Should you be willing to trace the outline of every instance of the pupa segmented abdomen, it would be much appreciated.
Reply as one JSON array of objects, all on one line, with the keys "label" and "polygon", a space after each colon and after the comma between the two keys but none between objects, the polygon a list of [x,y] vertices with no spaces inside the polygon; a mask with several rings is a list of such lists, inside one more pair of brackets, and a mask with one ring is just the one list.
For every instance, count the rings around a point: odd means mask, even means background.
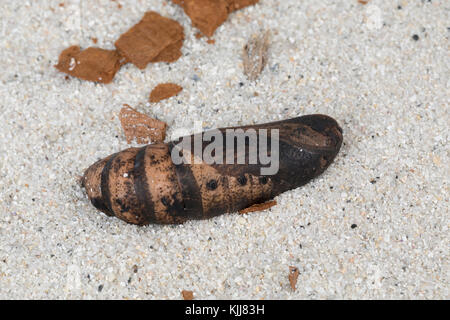
[{"label": "pupa segmented abdomen", "polygon": [[[269,147],[273,142],[278,142],[279,169],[275,175],[261,175],[261,168],[266,167],[259,162],[253,164],[249,164],[249,152],[258,151],[258,146],[248,146],[243,150],[235,150],[234,158],[238,157],[240,152],[245,152],[245,164],[226,164],[224,151],[224,164],[216,163],[174,163],[171,155],[173,150],[182,139],[164,144],[153,144],[138,148],[129,148],[98,161],[85,171],[82,182],[92,203],[95,207],[108,215],[117,217],[127,222],[142,225],[151,223],[170,224],[182,223],[189,219],[204,219],[228,212],[234,212],[268,200],[288,190],[299,187],[323,172],[330,164],[338,152],[342,142],[342,130],[334,119],[323,115],[310,115],[266,124],[218,129],[225,136],[226,129],[267,129]],[[275,128],[279,131],[278,140],[269,133]],[[202,141],[202,151],[209,143]],[[191,141],[196,138],[193,134]]]}]

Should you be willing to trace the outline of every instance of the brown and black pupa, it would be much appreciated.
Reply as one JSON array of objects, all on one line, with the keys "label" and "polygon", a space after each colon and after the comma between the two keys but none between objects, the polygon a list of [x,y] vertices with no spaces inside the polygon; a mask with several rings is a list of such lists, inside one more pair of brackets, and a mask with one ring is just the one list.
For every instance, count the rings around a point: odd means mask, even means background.
[{"label": "brown and black pupa", "polygon": [[[152,144],[139,148],[129,148],[98,161],[86,170],[82,179],[82,184],[86,190],[89,198],[95,207],[108,215],[117,217],[127,222],[142,225],[153,223],[166,224],[179,224],[191,219],[207,219],[224,213],[235,212],[255,204],[264,202],[286,191],[303,185],[323,172],[331,163],[340,149],[343,137],[342,130],[334,119],[324,115],[308,115],[297,118],[257,125],[216,129],[215,134],[223,134],[222,142],[215,135],[213,140],[209,131],[186,137],[167,143]],[[266,132],[267,157],[254,157],[255,151],[258,155],[262,146],[260,134]],[[196,157],[210,151],[213,141],[216,147],[210,154],[216,160],[224,160],[212,162]],[[267,161],[268,157],[277,162],[276,174],[264,172],[270,165]],[[200,141],[200,145],[196,147],[195,143],[187,144],[180,141]],[[258,143],[253,138],[248,132],[257,132]],[[243,148],[238,145],[239,136],[243,136]],[[175,154],[185,161],[174,160]],[[241,132],[234,135],[227,136],[228,132]]]}]

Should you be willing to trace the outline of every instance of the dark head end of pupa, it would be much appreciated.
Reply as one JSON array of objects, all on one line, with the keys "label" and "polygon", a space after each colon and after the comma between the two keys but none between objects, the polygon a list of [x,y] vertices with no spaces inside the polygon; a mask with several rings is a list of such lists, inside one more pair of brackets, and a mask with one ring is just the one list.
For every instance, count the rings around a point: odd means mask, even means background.
[{"label": "dark head end of pupa", "polygon": [[315,169],[315,175],[319,174],[331,164],[338,153],[341,147],[343,140],[343,132],[336,120],[328,116],[320,114],[313,114],[300,117],[293,119],[296,123],[297,130],[292,138],[295,142],[298,148],[306,150],[315,158],[318,163],[310,163]]},{"label": "dark head end of pupa", "polygon": [[313,114],[300,117],[302,123],[310,128],[314,131],[324,136],[324,138],[316,141],[320,147],[331,148],[338,152],[341,146],[343,139],[343,131],[335,119],[326,115],[318,114]]}]

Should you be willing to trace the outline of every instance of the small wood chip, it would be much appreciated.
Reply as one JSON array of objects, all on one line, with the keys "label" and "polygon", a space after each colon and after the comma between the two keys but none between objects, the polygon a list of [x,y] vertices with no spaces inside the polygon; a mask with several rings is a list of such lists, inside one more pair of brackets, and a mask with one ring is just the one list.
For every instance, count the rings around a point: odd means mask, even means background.
[{"label": "small wood chip", "polygon": [[156,61],[166,61],[159,56],[165,49],[169,50],[170,54],[166,52],[164,58],[168,55],[172,59],[178,59],[181,54],[178,54],[177,48],[181,48],[182,42],[184,39],[184,34],[183,27],[177,21],[162,16],[156,12],[150,11],[145,13],[144,17],[135,25],[125,33],[121,35],[119,39],[114,43],[118,50],[127,60],[136,65],[139,69],[144,69],[148,63]]},{"label": "small wood chip", "polygon": [[361,4],[365,4],[364,5],[368,3],[370,1],[368,0],[359,0],[357,1]]},{"label": "small wood chip", "polygon": [[183,88],[180,86],[176,84],[172,83],[165,83],[163,84],[158,84],[152,91],[150,95],[149,101],[152,102],[158,102],[176,95],[181,92]]},{"label": "small wood chip", "polygon": [[271,207],[276,205],[278,203],[274,200],[263,203],[253,205],[247,208],[243,209],[238,212],[241,214],[246,214],[252,212],[258,211],[262,211],[267,209]]},{"label": "small wood chip", "polygon": [[299,272],[298,268],[293,266],[289,266],[289,276],[288,276],[291,288],[295,291],[296,289],[296,285],[299,274]]},{"label": "small wood chip", "polygon": [[110,83],[113,79],[116,73],[122,65],[122,58],[118,52],[114,50],[107,50],[99,48],[90,47],[82,51],[79,46],[71,46],[61,52],[58,63],[55,67],[60,71],[84,80],[106,83]]},{"label": "small wood chip", "polygon": [[120,112],[119,117],[128,144],[135,140],[139,144],[163,142],[165,138],[167,124],[164,122],[150,117],[137,111],[125,103]]},{"label": "small wood chip", "polygon": [[243,61],[244,73],[250,81],[256,80],[259,76],[267,63],[268,57],[269,41],[271,32],[267,31],[263,34],[257,35],[253,35],[252,37],[244,47],[243,52]]},{"label": "small wood chip", "polygon": [[184,300],[193,300],[194,296],[192,291],[184,290],[182,290],[182,295]]}]

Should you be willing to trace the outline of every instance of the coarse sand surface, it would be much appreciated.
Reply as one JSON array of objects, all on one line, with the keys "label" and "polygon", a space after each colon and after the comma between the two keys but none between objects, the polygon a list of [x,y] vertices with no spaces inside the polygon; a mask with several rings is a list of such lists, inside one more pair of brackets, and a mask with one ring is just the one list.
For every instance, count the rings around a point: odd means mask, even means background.
[{"label": "coarse sand surface", "polygon": [[[182,9],[169,1],[150,0],[142,1],[108,0],[0,1],[0,298],[182,299],[181,290],[192,290],[196,299],[375,299],[449,299],[449,157],[450,1],[374,0],[363,6],[354,0],[262,0],[256,5],[234,12],[214,34],[215,45],[199,38]],[[344,143],[335,161],[323,175],[303,187],[278,195],[276,207],[246,215],[228,214],[206,221],[191,221],[179,226],[133,226],[97,212],[76,180],[94,161],[128,147],[118,116],[124,103],[168,124],[167,141],[178,136],[181,128],[193,134],[195,121],[201,120],[205,129],[267,122],[320,112],[334,117],[344,129]],[[121,67],[111,84],[104,85],[68,77],[54,68],[61,50],[73,45],[114,49],[114,41],[151,10],[176,20],[184,27],[183,57],[171,64],[154,63],[141,70],[129,63]],[[250,82],[243,73],[241,50],[251,35],[271,31],[268,63],[257,81]],[[184,88],[178,96],[152,104],[147,101],[150,92],[158,83],[174,82]],[[289,284],[289,266],[296,266],[300,272],[294,292]]]}]

